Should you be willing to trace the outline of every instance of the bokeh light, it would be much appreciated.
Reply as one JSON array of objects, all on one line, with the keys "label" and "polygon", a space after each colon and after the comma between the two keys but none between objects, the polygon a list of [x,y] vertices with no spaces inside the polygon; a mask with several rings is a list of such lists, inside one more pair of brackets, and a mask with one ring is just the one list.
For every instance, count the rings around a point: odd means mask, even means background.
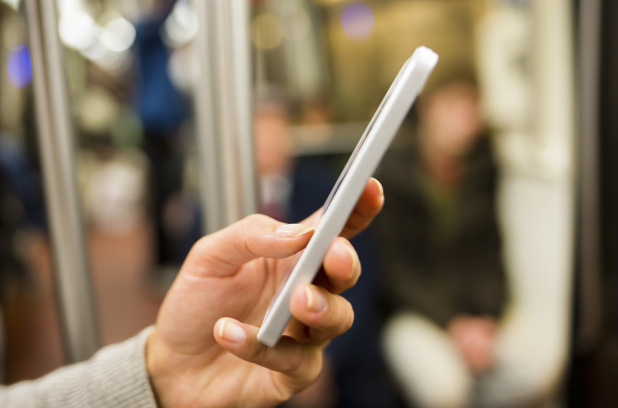
[{"label": "bokeh light", "polygon": [[365,40],[372,34],[375,28],[375,15],[373,9],[368,4],[361,2],[354,2],[347,5],[342,12],[341,21],[343,29],[347,36],[355,40]]},{"label": "bokeh light", "polygon": [[20,0],[1,0],[9,6],[13,8],[15,10],[19,10]]},{"label": "bokeh light", "polygon": [[166,21],[164,30],[165,36],[165,41],[172,47],[179,47],[192,41],[197,34],[199,26],[198,18],[192,6],[192,4],[186,1],[178,1],[175,5],[172,12]]},{"label": "bokeh light", "polygon": [[7,61],[8,76],[11,84],[17,88],[23,88],[30,84],[32,80],[32,69],[29,51],[27,46],[23,45],[14,49],[9,55]]},{"label": "bokeh light", "polygon": [[102,45],[111,51],[119,53],[126,51],[133,45],[136,37],[136,29],[130,22],[118,13],[108,12],[102,18],[105,22],[98,34],[98,38]]},{"label": "bokeh light", "polygon": [[282,43],[284,34],[281,22],[276,16],[270,13],[261,13],[254,18],[252,25],[252,41],[257,49],[267,50],[276,48]]},{"label": "bokeh light", "polygon": [[99,31],[99,27],[91,16],[83,10],[78,8],[66,8],[62,10],[59,28],[61,40],[69,47],[82,51],[92,46],[96,39]]},{"label": "bokeh light", "polygon": [[282,10],[283,18],[283,24],[284,28],[283,33],[287,40],[296,41],[304,39],[308,36],[311,30],[311,22],[310,17],[306,9],[299,4],[291,4],[287,10]]}]

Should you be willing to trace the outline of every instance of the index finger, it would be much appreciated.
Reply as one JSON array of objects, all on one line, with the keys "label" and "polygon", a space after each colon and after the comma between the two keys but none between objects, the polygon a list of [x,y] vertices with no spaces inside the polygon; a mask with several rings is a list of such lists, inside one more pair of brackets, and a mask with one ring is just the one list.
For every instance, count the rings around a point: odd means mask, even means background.
[{"label": "index finger", "polygon": [[312,235],[314,228],[308,225],[296,224],[284,224],[264,215],[253,214],[221,230],[202,238],[193,246],[186,262],[191,267],[182,269],[195,269],[197,273],[220,277],[232,275],[237,272],[239,267],[252,260],[260,257],[271,258],[286,258],[302,250],[307,244]]},{"label": "index finger", "polygon": [[[369,226],[375,217],[381,211],[384,201],[383,187],[376,178],[371,178],[368,182],[355,207],[347,221],[340,235],[341,236],[350,239],[362,231]],[[303,224],[310,225],[314,225],[322,210],[322,208],[303,221]]]}]

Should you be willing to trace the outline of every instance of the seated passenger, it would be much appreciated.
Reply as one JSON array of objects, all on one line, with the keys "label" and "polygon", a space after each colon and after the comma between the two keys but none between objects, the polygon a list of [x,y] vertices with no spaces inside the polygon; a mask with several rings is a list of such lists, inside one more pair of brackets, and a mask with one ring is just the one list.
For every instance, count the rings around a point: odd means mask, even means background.
[{"label": "seated passenger", "polygon": [[490,375],[496,364],[495,344],[498,325],[507,297],[507,284],[502,260],[500,231],[497,223],[495,203],[497,172],[489,140],[483,128],[476,84],[473,75],[462,73],[430,84],[418,102],[418,127],[413,141],[403,148],[391,150],[383,162],[381,176],[388,197],[383,214],[378,220],[385,265],[383,276],[388,317],[383,333],[383,343],[389,364],[407,399],[414,407],[461,407],[477,404],[475,393],[484,391],[478,380]]}]

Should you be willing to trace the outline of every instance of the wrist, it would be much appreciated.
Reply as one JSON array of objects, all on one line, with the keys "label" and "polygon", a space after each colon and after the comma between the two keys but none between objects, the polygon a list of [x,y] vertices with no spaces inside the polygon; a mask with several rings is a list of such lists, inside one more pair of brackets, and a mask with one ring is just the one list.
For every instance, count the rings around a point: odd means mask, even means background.
[{"label": "wrist", "polygon": [[146,345],[146,367],[151,387],[157,403],[157,406],[161,408],[169,406],[172,406],[173,397],[171,395],[174,388],[173,381],[172,364],[169,363],[170,359],[164,347],[159,342],[155,331],[149,335]]}]

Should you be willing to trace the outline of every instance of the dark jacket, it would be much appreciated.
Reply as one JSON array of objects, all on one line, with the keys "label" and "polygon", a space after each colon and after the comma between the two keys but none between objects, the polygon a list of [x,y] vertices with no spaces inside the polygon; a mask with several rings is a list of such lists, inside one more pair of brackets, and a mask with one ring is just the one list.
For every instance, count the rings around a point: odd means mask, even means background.
[{"label": "dark jacket", "polygon": [[501,316],[507,295],[506,279],[502,259],[500,230],[497,223],[495,202],[497,178],[497,171],[488,138],[482,137],[467,157],[459,186],[453,196],[452,208],[449,213],[448,228],[444,228],[426,187],[429,179],[422,167],[417,148],[413,146],[389,152],[385,158],[379,176],[385,190],[385,208],[375,221],[380,238],[384,269],[381,274],[385,304],[390,312],[408,310],[420,313],[441,326],[446,326],[451,319],[459,314]]}]

